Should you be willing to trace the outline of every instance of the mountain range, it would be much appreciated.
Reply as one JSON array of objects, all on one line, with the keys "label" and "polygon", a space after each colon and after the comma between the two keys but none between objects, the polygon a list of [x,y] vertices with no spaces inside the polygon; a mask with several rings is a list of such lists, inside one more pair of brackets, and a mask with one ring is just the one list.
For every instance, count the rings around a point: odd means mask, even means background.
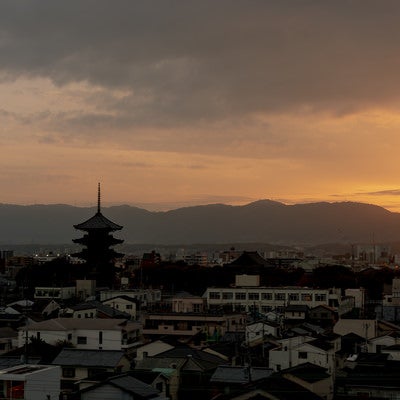
[{"label": "mountain range", "polygon": [[[249,243],[253,242],[279,244],[368,243],[394,242],[400,240],[400,215],[375,205],[351,202],[341,202],[331,203],[325,202],[289,205],[269,200],[262,200],[241,206],[235,206],[220,204],[188,207],[162,212],[152,212],[139,208],[125,205],[102,208],[102,215],[125,227],[114,235],[132,244],[148,243],[171,245],[179,244],[226,243]],[[82,222],[95,214],[96,208],[77,207],[66,205],[31,205],[25,206],[6,204],[0,204],[0,244],[21,244],[40,243],[53,244],[70,243],[73,238],[81,237],[83,233],[74,229],[73,225]]]}]

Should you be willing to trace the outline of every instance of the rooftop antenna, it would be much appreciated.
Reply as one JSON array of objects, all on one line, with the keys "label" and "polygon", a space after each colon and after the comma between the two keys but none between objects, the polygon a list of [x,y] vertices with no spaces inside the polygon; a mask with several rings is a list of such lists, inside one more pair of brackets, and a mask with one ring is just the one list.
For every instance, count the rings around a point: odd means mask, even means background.
[{"label": "rooftop antenna", "polygon": [[100,185],[100,181],[98,184],[98,200],[97,209],[97,213],[98,213],[102,212],[100,210],[101,198]]}]

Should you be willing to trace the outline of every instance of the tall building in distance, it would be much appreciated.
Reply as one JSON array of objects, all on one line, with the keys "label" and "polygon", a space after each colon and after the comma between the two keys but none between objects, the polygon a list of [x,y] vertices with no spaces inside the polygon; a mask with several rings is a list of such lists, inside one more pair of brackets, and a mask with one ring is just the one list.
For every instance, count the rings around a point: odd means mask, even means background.
[{"label": "tall building in distance", "polygon": [[98,185],[98,198],[97,211],[95,215],[82,223],[74,225],[75,229],[86,232],[82,238],[73,239],[73,242],[85,246],[80,252],[73,255],[86,261],[88,272],[87,278],[96,279],[97,285],[102,285],[111,286],[114,280],[114,260],[124,255],[117,252],[111,246],[123,243],[123,240],[115,238],[111,233],[122,229],[123,227],[113,222],[104,216],[101,212],[101,203],[100,182]]}]

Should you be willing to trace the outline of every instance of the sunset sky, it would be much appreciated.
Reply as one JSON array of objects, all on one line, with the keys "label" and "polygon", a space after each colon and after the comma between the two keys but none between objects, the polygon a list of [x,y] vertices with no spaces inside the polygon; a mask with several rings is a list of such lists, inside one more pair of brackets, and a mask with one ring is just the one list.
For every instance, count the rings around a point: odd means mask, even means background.
[{"label": "sunset sky", "polygon": [[102,182],[103,204],[128,204],[156,210],[211,203],[242,204],[261,199],[271,199],[289,204],[317,201],[361,201],[380,205],[393,211],[400,211],[400,0],[242,0],[159,0],[155,1],[51,0],[24,1],[1,0],[0,7],[0,203],[29,204],[63,203],[80,206],[96,205],[97,182]]}]

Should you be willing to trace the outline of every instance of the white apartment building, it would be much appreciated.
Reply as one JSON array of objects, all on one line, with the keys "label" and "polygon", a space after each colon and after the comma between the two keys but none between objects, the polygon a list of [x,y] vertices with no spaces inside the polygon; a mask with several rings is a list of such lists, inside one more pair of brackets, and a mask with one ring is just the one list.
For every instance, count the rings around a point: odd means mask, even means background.
[{"label": "white apartment building", "polygon": [[18,344],[20,348],[24,345],[26,337],[30,338],[34,337],[42,340],[49,344],[56,345],[63,342],[69,343],[78,349],[86,349],[123,350],[127,350],[132,347],[139,337],[141,332],[141,324],[127,320],[115,319],[95,319],[85,318],[81,319],[75,318],[57,318],[38,322],[32,323],[19,329]]},{"label": "white apartment building", "polygon": [[209,309],[223,307],[227,309],[231,308],[234,311],[256,311],[262,313],[267,313],[271,311],[283,312],[284,308],[290,305],[305,305],[311,308],[324,304],[338,308],[341,300],[340,289],[317,289],[305,287],[259,287],[249,286],[247,287],[213,288],[207,288],[203,296],[206,300],[207,305]]}]

